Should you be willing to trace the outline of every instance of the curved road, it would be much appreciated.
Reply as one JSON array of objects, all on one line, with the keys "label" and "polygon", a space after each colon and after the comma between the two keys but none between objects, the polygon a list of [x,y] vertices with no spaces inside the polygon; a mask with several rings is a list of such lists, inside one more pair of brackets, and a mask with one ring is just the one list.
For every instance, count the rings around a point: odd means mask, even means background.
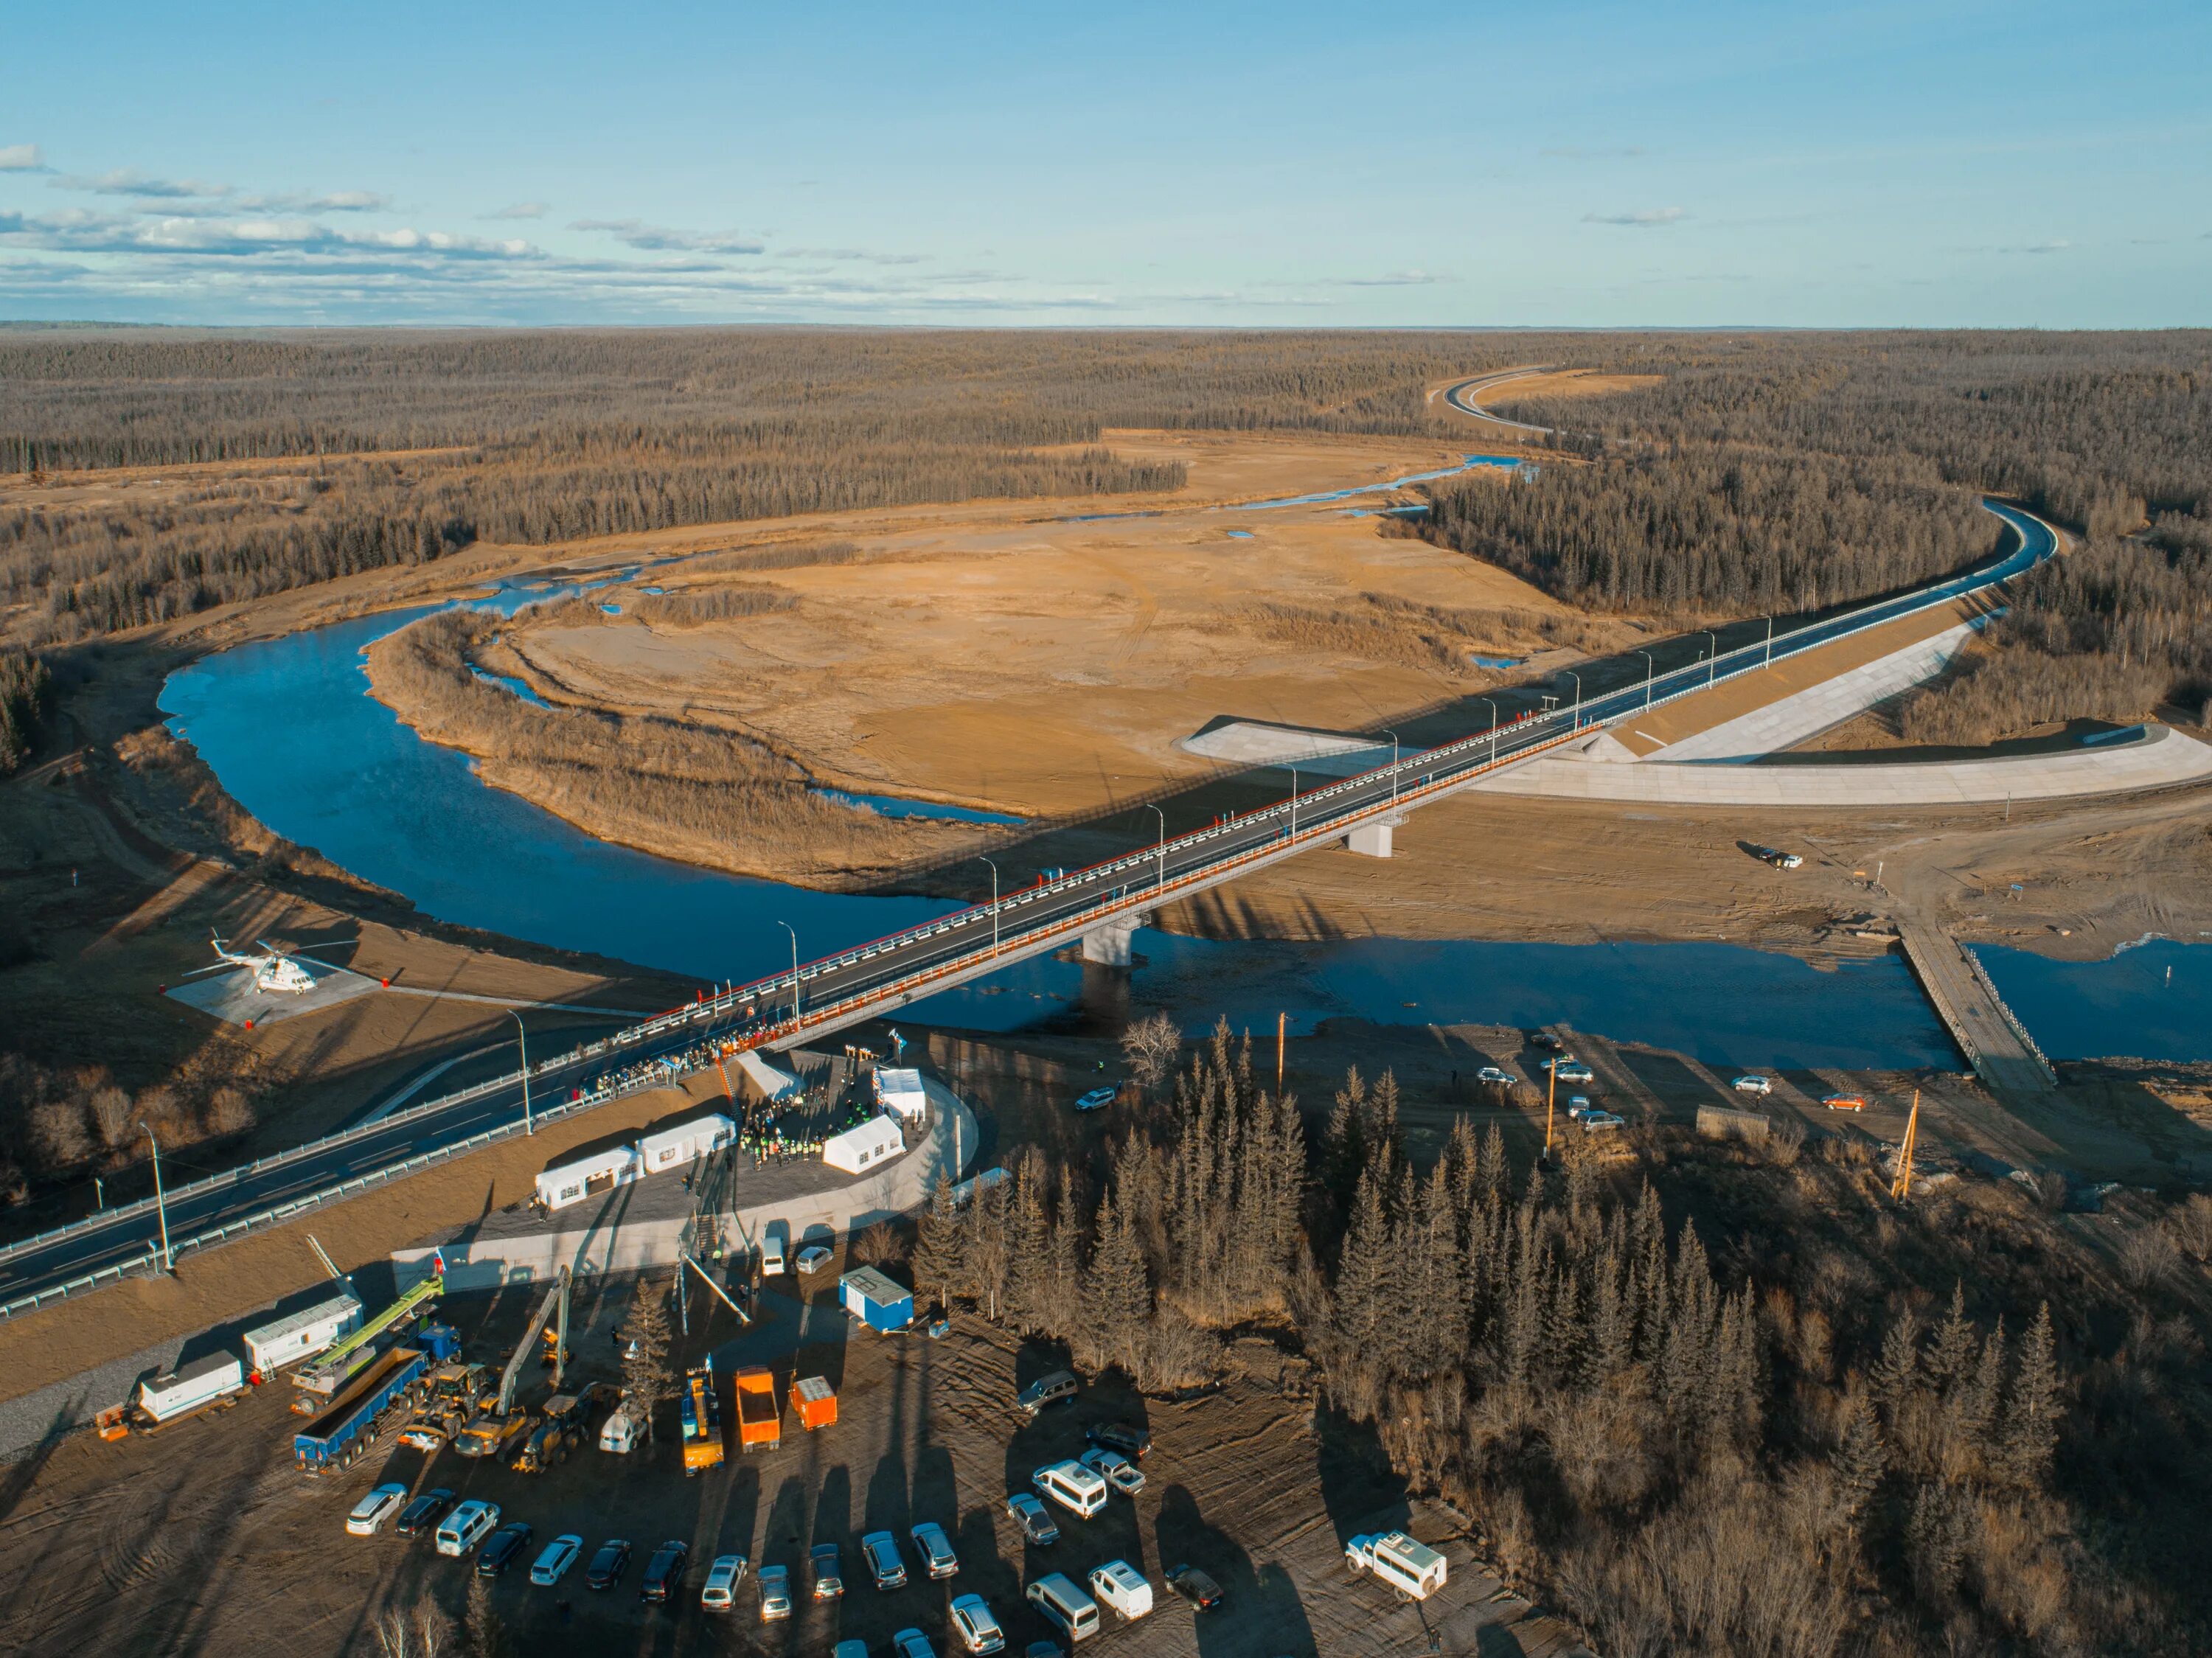
[{"label": "curved road", "polygon": [[1551,366],[1537,366],[1497,372],[1462,380],[1445,389],[1443,400],[1454,410],[1470,417],[1508,430],[1542,436],[1550,436],[1552,428],[1510,420],[1486,410],[1474,401],[1474,394],[1553,371]]},{"label": "curved road", "polygon": [[[740,1048],[781,1048],[894,1011],[910,1002],[1110,926],[1139,925],[1152,909],[1382,822],[1594,728],[1641,714],[1646,706],[2016,576],[2057,550],[2057,535],[2037,518],[1992,501],[1984,502],[2020,538],[2014,550],[1971,572],[1538,714],[1474,733],[1358,775],[1322,785],[1262,811],[1242,815],[807,965],[745,987],[629,1029],[592,1051],[559,1056],[533,1071],[530,1091],[539,1111],[607,1077],[617,1093],[653,1084],[651,1060],[712,1041]],[[177,1190],[167,1208],[172,1242],[243,1219],[393,1163],[521,1121],[520,1078],[513,1075],[461,1096],[414,1107],[370,1127]],[[0,1251],[0,1306],[143,1258],[158,1246],[158,1216],[144,1203]]]}]

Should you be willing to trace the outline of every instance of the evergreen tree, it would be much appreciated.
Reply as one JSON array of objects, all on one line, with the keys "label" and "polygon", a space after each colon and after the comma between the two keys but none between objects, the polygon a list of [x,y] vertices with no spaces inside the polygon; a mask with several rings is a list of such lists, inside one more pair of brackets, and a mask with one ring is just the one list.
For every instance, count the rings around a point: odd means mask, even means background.
[{"label": "evergreen tree", "polygon": [[940,1172],[929,1207],[921,1218],[913,1262],[915,1287],[926,1299],[933,1294],[949,1313],[955,1289],[963,1276],[963,1239],[960,1218],[954,1205],[949,1175]]},{"label": "evergreen tree", "polygon": [[1999,1444],[1999,1459],[2002,1473],[2012,1485],[2025,1490],[2038,1490],[2045,1481],[2057,1439],[2061,1409],[2060,1386],[2048,1303],[2042,1304],[2022,1340],[2019,1367],[2006,1400]]},{"label": "evergreen tree", "polygon": [[1091,1263],[1083,1278],[1080,1345],[1087,1348],[1090,1363],[1097,1368],[1120,1367],[1133,1378],[1140,1376],[1144,1347],[1152,1313],[1149,1275],[1133,1229],[1109,1192],[1097,1216],[1098,1236]]},{"label": "evergreen tree", "polygon": [[1872,1399],[1886,1424],[1894,1430],[1906,1406],[1921,1387],[1920,1327],[1917,1316],[1908,1309],[1899,1315],[1885,1333],[1879,1357],[1869,1375]]},{"label": "evergreen tree", "polygon": [[1945,1394],[1966,1377],[1980,1345],[1974,1325],[1966,1315],[1962,1281],[1954,1280],[1954,1294],[1946,1316],[1938,1327],[1926,1356],[1925,1367],[1929,1380],[1939,1394]]},{"label": "evergreen tree", "polygon": [[463,1638],[471,1658],[512,1658],[512,1648],[503,1623],[490,1601],[490,1580],[472,1572],[469,1575],[463,1621]]},{"label": "evergreen tree", "polygon": [[619,1332],[623,1345],[623,1383],[639,1423],[649,1439],[656,1407],[677,1396],[677,1378],[668,1357],[672,1340],[665,1304],[672,1284],[641,1278],[634,1289],[629,1309]]},{"label": "evergreen tree", "polygon": [[1838,1445],[1832,1461],[1841,1516],[1845,1525],[1855,1526],[1864,1513],[1886,1468],[1887,1455],[1873,1412],[1862,1398],[1854,1394],[1848,1405]]}]

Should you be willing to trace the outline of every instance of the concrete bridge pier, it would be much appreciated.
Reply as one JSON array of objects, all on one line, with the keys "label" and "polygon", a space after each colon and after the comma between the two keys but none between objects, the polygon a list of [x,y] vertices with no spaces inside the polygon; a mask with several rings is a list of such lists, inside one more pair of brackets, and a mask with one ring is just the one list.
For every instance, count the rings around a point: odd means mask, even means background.
[{"label": "concrete bridge pier", "polygon": [[1403,816],[1395,816],[1356,827],[1346,835],[1344,844],[1348,851],[1381,859],[1393,857],[1393,830],[1405,821]]},{"label": "concrete bridge pier", "polygon": [[1150,920],[1148,911],[1116,916],[1082,936],[1081,954],[1085,963],[1127,968],[1132,962],[1131,942],[1136,931]]}]

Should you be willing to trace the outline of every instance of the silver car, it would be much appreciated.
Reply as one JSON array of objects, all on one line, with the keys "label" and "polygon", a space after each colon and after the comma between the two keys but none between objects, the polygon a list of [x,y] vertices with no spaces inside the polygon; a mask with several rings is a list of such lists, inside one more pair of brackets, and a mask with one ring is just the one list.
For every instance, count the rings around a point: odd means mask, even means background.
[{"label": "silver car", "polygon": [[925,1521],[912,1527],[910,1535],[919,1553],[927,1576],[933,1580],[950,1578],[959,1572],[959,1562],[944,1529],[934,1521]]},{"label": "silver car", "polygon": [[790,1576],[788,1568],[779,1564],[761,1567],[757,1576],[761,1599],[761,1616],[763,1621],[787,1619],[792,1616],[793,1604],[790,1594]]}]

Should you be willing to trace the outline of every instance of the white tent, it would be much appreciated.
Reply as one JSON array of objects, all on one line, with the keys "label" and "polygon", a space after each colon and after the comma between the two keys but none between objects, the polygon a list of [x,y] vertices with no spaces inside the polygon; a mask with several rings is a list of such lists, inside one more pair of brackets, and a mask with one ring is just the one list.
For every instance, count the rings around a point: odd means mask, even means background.
[{"label": "white tent", "polygon": [[826,1140],[821,1154],[826,1165],[854,1175],[866,1172],[901,1155],[905,1148],[903,1133],[897,1117],[880,1115]]},{"label": "white tent", "polygon": [[536,1178],[536,1199],[547,1209],[558,1209],[637,1179],[642,1171],[642,1160],[635,1146],[617,1145],[550,1167]]},{"label": "white tent", "polygon": [[735,1055],[735,1061],[741,1072],[751,1080],[768,1101],[773,1102],[799,1093],[802,1086],[799,1078],[769,1063],[757,1053],[749,1050]]},{"label": "white tent", "polygon": [[656,1174],[684,1164],[733,1142],[737,1129],[731,1117],[718,1112],[707,1112],[668,1126],[644,1137],[638,1144],[645,1175]]},{"label": "white tent", "polygon": [[909,1068],[878,1068],[873,1075],[877,1099],[881,1108],[908,1120],[921,1121],[927,1115],[927,1096],[919,1070]]}]

